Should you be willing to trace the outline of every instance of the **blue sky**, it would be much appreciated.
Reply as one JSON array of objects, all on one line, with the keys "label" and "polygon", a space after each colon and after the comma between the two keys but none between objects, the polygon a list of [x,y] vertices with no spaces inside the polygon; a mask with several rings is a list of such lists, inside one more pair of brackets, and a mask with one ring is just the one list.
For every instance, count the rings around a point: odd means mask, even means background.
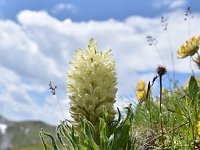
[{"label": "blue sky", "polygon": [[[0,113],[10,119],[15,120],[41,120],[53,124],[57,124],[62,117],[57,101],[57,97],[52,96],[48,89],[48,82],[51,81],[58,86],[57,92],[67,118],[70,118],[68,99],[66,89],[66,85],[67,79],[66,74],[68,71],[69,63],[73,58],[73,51],[81,47],[85,49],[88,41],[92,37],[98,42],[100,50],[111,49],[116,63],[118,82],[117,106],[126,106],[130,101],[135,102],[134,88],[138,80],[145,79],[147,82],[155,76],[156,67],[160,64],[167,66],[169,78],[172,78],[173,68],[171,58],[171,51],[173,54],[175,72],[175,79],[179,81],[180,87],[191,74],[190,63],[190,59],[177,59],[176,51],[188,38],[188,31],[190,30],[191,35],[200,35],[200,24],[200,2],[196,0],[120,0],[116,1],[112,0],[100,0],[102,1],[86,0],[67,1],[56,0],[52,1],[46,0],[41,1],[37,0],[14,0],[10,1],[4,0],[0,0],[0,70],[1,74],[0,83]],[[190,28],[188,28],[188,21],[184,21],[185,9],[190,6],[192,9],[192,18],[190,21]],[[167,18],[168,26],[168,30],[164,32],[161,26],[160,19],[163,14]],[[145,36],[150,35],[156,38],[158,42],[156,46],[149,46]],[[197,76],[199,73],[197,67],[192,64],[194,70]],[[168,86],[168,75],[165,78],[165,85]],[[127,98],[132,100],[125,100]]]},{"label": "blue sky", "polygon": [[[79,0],[74,1],[72,0],[42,0],[44,1],[38,0],[15,0],[9,1],[5,0],[1,0],[1,11],[3,19],[11,19],[15,20],[17,15],[20,11],[25,9],[38,11],[41,10],[45,10],[51,15],[61,20],[68,18],[72,19],[74,21],[100,20],[104,20],[110,18],[114,18],[118,20],[122,20],[132,15],[137,15],[147,17],[155,17],[167,12],[171,11],[175,9],[180,6],[184,8],[184,7],[191,6],[195,12],[199,10],[198,6],[199,2],[198,0],[174,0],[177,1],[175,7],[170,5],[175,2],[168,0],[142,0],[144,1],[138,0],[116,0],[118,1],[110,0],[103,0],[99,1],[89,0],[83,0],[85,1]],[[57,5],[59,10],[55,11]]]}]

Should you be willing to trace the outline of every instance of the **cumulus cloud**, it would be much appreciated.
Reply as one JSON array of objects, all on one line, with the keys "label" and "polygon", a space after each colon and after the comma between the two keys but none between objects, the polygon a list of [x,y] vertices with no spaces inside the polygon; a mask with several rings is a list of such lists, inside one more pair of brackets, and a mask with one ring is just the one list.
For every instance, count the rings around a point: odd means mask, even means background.
[{"label": "cumulus cloud", "polygon": [[[116,62],[118,77],[118,98],[119,102],[115,106],[123,106],[134,100],[134,87],[137,81],[141,79],[151,80],[155,74],[155,70],[158,64],[162,64],[166,66],[169,71],[173,71],[171,56],[171,50],[173,54],[176,73],[190,73],[189,60],[176,59],[176,51],[179,47],[188,37],[188,25],[184,18],[184,11],[177,11],[165,15],[168,19],[168,30],[163,32],[160,22],[160,17],[151,18],[147,18],[139,16],[132,16],[122,21],[112,19],[101,21],[74,22],[69,19],[60,21],[43,11],[38,12],[26,10],[17,15],[18,23],[7,20],[0,20],[0,72],[3,72],[0,79],[0,92],[1,96],[0,100],[2,113],[7,115],[10,119],[38,119],[52,123],[57,123],[62,118],[61,111],[58,105],[56,98],[48,95],[48,83],[50,80],[57,85],[61,96],[61,102],[65,112],[65,116],[69,117],[69,108],[66,90],[66,75],[68,68],[68,64],[72,59],[74,50],[80,48],[85,48],[90,37],[98,41],[100,50],[111,49]],[[190,31],[191,35],[198,35],[200,31],[198,24],[200,15],[194,13],[194,18],[190,20]],[[158,41],[156,46],[149,46],[146,40],[146,35],[153,35]],[[36,95],[30,94],[32,91]],[[127,99],[121,98],[126,96]],[[39,95],[43,95],[42,99]]]}]

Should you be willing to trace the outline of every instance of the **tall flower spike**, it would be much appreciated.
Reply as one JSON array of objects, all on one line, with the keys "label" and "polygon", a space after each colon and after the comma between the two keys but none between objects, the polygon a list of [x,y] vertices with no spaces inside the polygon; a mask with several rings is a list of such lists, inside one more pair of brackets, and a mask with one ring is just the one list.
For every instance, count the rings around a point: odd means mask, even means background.
[{"label": "tall flower spike", "polygon": [[96,42],[92,39],[90,39],[88,46],[86,50],[86,53],[81,49],[76,52],[74,60],[71,62],[71,66],[70,71],[68,75],[68,90],[70,101],[71,99],[70,105],[71,115],[75,122],[78,123],[80,122],[79,118],[79,114],[84,116],[95,125],[99,121],[98,117],[103,117],[103,112],[105,109],[108,113],[108,121],[112,121],[114,119],[115,111],[113,107],[117,90],[116,86],[117,82],[115,67],[115,63],[110,52],[110,51],[98,52]]}]

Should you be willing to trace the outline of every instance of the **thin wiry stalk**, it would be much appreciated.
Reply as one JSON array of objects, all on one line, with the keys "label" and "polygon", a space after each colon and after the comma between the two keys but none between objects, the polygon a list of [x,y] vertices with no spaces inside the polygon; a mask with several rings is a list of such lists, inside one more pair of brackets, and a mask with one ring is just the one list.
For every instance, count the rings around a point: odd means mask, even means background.
[{"label": "thin wiry stalk", "polygon": [[[154,46],[156,49],[157,53],[161,59],[162,63],[165,64],[164,61],[165,60],[163,56],[162,56],[158,47],[157,46],[158,42],[156,38],[150,35],[147,35],[146,38],[149,46]],[[170,81],[170,77],[168,73],[167,75],[169,82],[169,89],[171,89]],[[167,30],[167,24],[165,24],[165,26],[164,30]],[[165,23],[163,21],[160,22]]]},{"label": "thin wiry stalk", "polygon": [[163,56],[161,55],[160,50],[157,46],[158,45],[155,45],[156,51],[158,52],[160,59],[161,57],[162,63],[164,63],[164,59],[165,60]]},{"label": "thin wiry stalk", "polygon": [[162,76],[160,76],[160,107],[159,105],[160,109],[160,124],[161,132],[161,136],[162,146],[163,144],[162,149],[164,149],[164,137],[163,124],[162,110]]},{"label": "thin wiry stalk", "polygon": [[188,18],[188,35],[190,39],[190,15]]},{"label": "thin wiry stalk", "polygon": [[[170,80],[171,80],[169,74],[167,72],[167,75],[169,83],[169,88],[171,91],[171,87]],[[155,46],[158,52],[160,51],[158,47],[156,46]],[[165,60],[162,56],[161,58],[164,64],[164,60]],[[160,54],[160,56],[161,56],[161,55]]]},{"label": "thin wiry stalk", "polygon": [[[183,20],[187,21],[188,25],[188,39],[192,38],[191,37],[190,33],[191,35],[190,30],[191,26],[190,28],[191,24],[190,26],[191,14],[192,12],[191,7],[188,7],[185,14],[185,19]],[[190,61],[189,65],[190,63],[190,68],[192,72],[193,75],[195,75],[194,71],[191,64],[192,59],[190,56]]]},{"label": "thin wiry stalk", "polygon": [[167,20],[163,15],[161,18],[161,24],[163,28],[163,32],[164,30],[167,36],[168,44],[169,46],[171,59],[173,72],[173,80],[175,83],[175,69],[174,62],[173,53],[171,41],[169,37],[168,28],[168,24]]},{"label": "thin wiry stalk", "polygon": [[187,9],[185,13],[185,19],[184,20],[188,22],[188,36],[190,40],[190,24],[191,14],[192,12],[191,7],[187,7]]},{"label": "thin wiry stalk", "polygon": [[164,149],[164,136],[163,125],[163,121],[162,106],[162,77],[165,73],[166,74],[167,71],[165,67],[163,66],[158,66],[157,71],[158,76],[159,74],[160,84],[160,100],[159,98],[160,102],[160,107],[159,105],[160,109],[160,121],[161,135],[162,149]]},{"label": "thin wiry stalk", "polygon": [[57,90],[57,86],[53,86],[51,80],[48,85],[49,85],[49,88],[53,96],[56,96],[56,98],[58,102],[60,108],[63,118],[64,121],[65,119],[64,112],[61,106],[60,100],[59,99],[57,95],[56,88]]},{"label": "thin wiry stalk", "polygon": [[169,45],[170,51],[171,60],[172,64],[173,74],[173,80],[175,83],[175,71],[174,58],[174,54],[173,53],[171,41],[169,35],[168,30],[165,30],[166,32]]},{"label": "thin wiry stalk", "polygon": [[195,76],[195,73],[192,67],[192,61],[193,59],[190,55],[190,63],[189,63],[191,71],[192,71],[193,76]]},{"label": "thin wiry stalk", "polygon": [[59,105],[63,118],[64,121],[65,119],[65,117],[64,112],[61,105],[60,101],[57,94],[55,95]]}]

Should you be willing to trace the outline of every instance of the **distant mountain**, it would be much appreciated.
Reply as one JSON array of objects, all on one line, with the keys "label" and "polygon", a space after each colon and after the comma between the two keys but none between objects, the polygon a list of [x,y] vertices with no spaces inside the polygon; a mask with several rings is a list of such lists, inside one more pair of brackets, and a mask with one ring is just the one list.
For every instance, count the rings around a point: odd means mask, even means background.
[{"label": "distant mountain", "polygon": [[5,118],[1,115],[0,116],[0,123],[3,124],[7,124],[12,123],[10,121]]},{"label": "distant mountain", "polygon": [[0,114],[0,150],[43,150],[40,138],[39,137],[39,131],[43,128],[47,131],[55,135],[55,127],[47,124],[40,121],[26,121],[16,122],[8,120],[2,116]]}]

